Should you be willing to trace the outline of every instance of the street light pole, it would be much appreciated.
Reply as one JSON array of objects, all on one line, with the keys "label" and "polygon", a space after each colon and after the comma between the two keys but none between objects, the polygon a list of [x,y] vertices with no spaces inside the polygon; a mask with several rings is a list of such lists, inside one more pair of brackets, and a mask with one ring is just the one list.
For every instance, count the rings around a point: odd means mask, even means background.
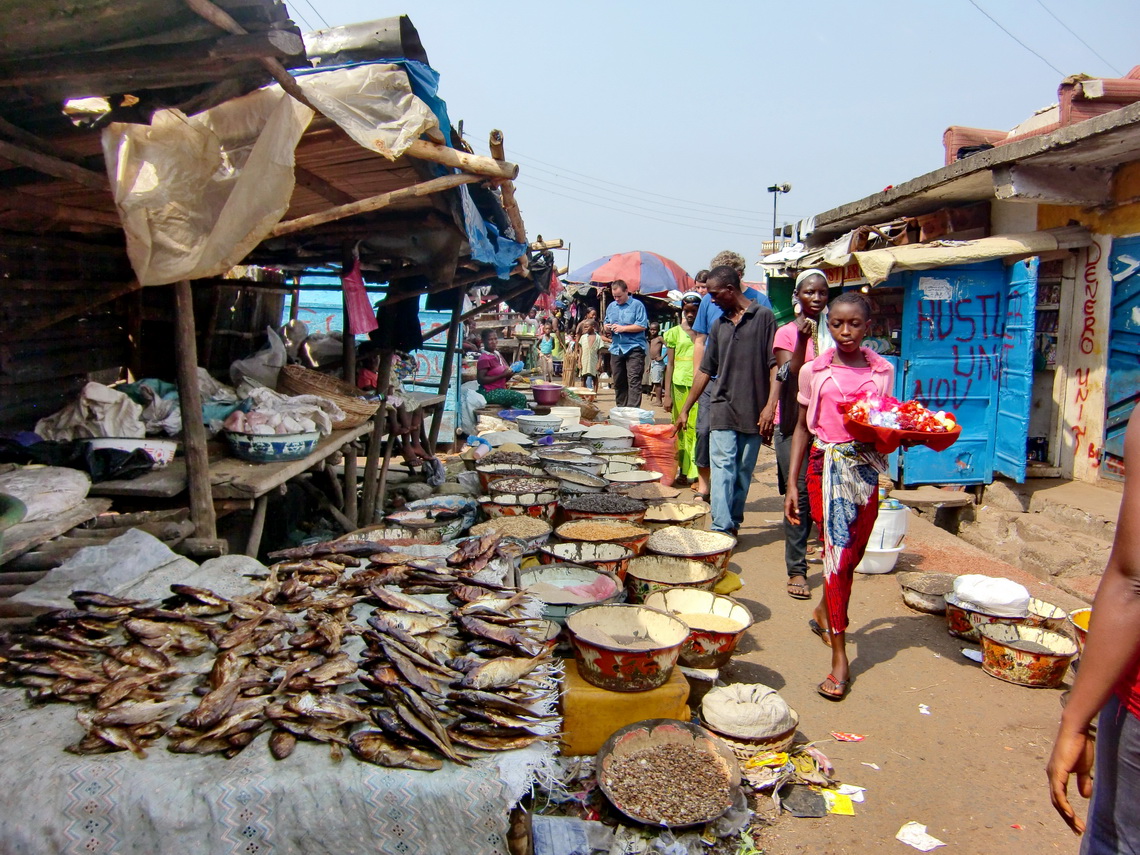
[{"label": "street light pole", "polygon": [[773,224],[772,231],[774,245],[777,237],[777,204],[780,193],[789,193],[792,187],[788,182],[781,184],[775,184],[768,187],[767,191],[773,194]]}]

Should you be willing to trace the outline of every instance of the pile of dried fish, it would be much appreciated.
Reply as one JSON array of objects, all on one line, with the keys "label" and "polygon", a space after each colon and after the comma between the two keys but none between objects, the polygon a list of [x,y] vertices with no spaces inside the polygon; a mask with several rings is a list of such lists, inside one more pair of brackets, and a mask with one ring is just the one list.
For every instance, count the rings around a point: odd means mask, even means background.
[{"label": "pile of dried fish", "polygon": [[[170,752],[235,755],[262,733],[269,732],[269,749],[278,760],[290,756],[298,739],[325,743],[338,761],[345,747],[365,762],[423,770],[441,769],[443,757],[464,764],[489,752],[517,749],[555,734],[556,670],[547,653],[534,602],[524,592],[471,578],[496,557],[498,537],[466,539],[447,559],[419,559],[378,543],[338,541],[279,552],[257,592],[230,599],[201,588],[173,584],[171,597],[158,605],[79,590],[70,595],[76,607],[40,616],[32,632],[17,636],[0,659],[0,679],[26,688],[30,702],[75,702],[86,735],[66,750],[81,754],[128,750],[141,757],[163,735]],[[443,594],[454,607],[421,599],[415,594]]]}]

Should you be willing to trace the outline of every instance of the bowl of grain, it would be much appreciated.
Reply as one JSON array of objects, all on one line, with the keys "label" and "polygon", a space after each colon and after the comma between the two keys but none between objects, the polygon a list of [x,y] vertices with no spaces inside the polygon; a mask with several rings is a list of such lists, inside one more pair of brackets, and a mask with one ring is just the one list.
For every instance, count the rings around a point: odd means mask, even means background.
[{"label": "bowl of grain", "polygon": [[528,551],[532,551],[545,544],[553,530],[551,524],[542,519],[525,516],[500,516],[474,526],[470,529],[470,534],[480,536],[493,533],[505,538],[510,538],[521,542]]},{"label": "bowl of grain", "polygon": [[632,558],[626,571],[625,584],[630,602],[643,602],[650,594],[675,588],[690,588],[711,592],[724,572],[712,564],[694,559],[648,554]]},{"label": "bowl of grain", "polygon": [[684,665],[694,668],[720,668],[728,663],[740,639],[753,622],[751,615],[745,607],[729,597],[717,595],[709,591],[690,588],[672,588],[651,593],[645,600],[645,605],[673,614],[689,626],[690,632],[681,649],[680,659]]},{"label": "bowl of grain", "polygon": [[478,475],[481,488],[485,493],[492,481],[513,476],[542,476],[545,472],[537,465],[526,465],[506,463],[497,463],[483,464],[476,464],[475,470]]},{"label": "bowl of grain", "polygon": [[635,555],[640,555],[650,535],[649,530],[631,523],[622,521],[597,519],[585,519],[566,522],[556,528],[555,533],[561,540],[568,541],[602,542],[617,543],[631,549]]},{"label": "bowl of grain", "polygon": [[613,484],[628,485],[635,485],[660,481],[664,477],[662,473],[650,470],[644,470],[639,469],[620,472],[608,473],[604,476],[606,480]]},{"label": "bowl of grain", "polygon": [[732,551],[737,542],[735,537],[721,532],[711,531],[702,531],[676,526],[670,526],[651,533],[646,544],[646,549],[654,554],[693,559],[714,565],[719,571],[727,570]]},{"label": "bowl of grain", "polygon": [[608,800],[620,811],[634,821],[657,827],[679,828],[703,825],[724,814],[731,807],[741,780],[740,766],[731,750],[707,730],[691,723],[668,719],[651,719],[628,725],[612,734],[596,755],[597,781]]},{"label": "bowl of grain", "polygon": [[560,510],[565,520],[588,519],[606,519],[640,524],[646,514],[648,506],[645,502],[618,495],[601,493],[566,497],[560,503]]},{"label": "bowl of grain", "polygon": [[492,480],[488,486],[488,493],[494,501],[506,504],[537,505],[557,500],[558,496],[559,483],[557,479],[547,477],[527,475],[529,476],[512,476]]},{"label": "bowl of grain", "polygon": [[693,526],[710,512],[709,505],[703,504],[672,502],[667,501],[649,507],[644,519],[646,526],[652,530],[673,526],[688,528]]},{"label": "bowl of grain", "polygon": [[481,496],[478,500],[481,508],[486,516],[491,519],[506,517],[524,516],[546,520],[552,519],[558,506],[557,501],[534,504],[524,504],[514,501],[496,501],[490,496]]},{"label": "bowl of grain", "polygon": [[668,681],[688,633],[688,626],[675,617],[664,612],[639,605],[608,604],[588,607],[576,612],[565,621],[579,674],[588,682],[603,689],[622,692],[638,692],[658,688]]},{"label": "bowl of grain", "polygon": [[608,483],[605,479],[574,467],[549,465],[545,467],[545,474],[558,480],[560,484],[560,489],[563,494],[601,493]]},{"label": "bowl of grain", "polygon": [[538,452],[539,458],[544,466],[570,467],[594,476],[600,476],[606,467],[606,461],[590,453],[584,448],[577,446],[565,446],[567,447],[543,449]]}]

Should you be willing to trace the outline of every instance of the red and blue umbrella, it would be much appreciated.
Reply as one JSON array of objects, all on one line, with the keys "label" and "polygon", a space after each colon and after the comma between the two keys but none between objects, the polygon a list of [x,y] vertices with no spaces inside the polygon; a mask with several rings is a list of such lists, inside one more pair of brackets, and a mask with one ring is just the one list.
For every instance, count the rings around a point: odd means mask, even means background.
[{"label": "red and blue umbrella", "polygon": [[676,290],[684,292],[696,288],[696,283],[677,263],[656,253],[645,251],[634,251],[605,256],[580,267],[563,277],[567,282],[607,284],[620,279],[628,285],[630,292],[653,294]]}]

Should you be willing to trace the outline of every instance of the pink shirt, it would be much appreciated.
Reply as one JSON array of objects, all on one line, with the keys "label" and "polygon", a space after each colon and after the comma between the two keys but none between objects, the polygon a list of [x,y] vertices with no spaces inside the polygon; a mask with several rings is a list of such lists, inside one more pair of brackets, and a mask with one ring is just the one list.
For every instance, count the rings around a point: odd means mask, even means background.
[{"label": "pink shirt", "polygon": [[807,408],[807,425],[810,432],[824,442],[831,443],[851,442],[853,438],[844,426],[838,405],[852,400],[858,392],[865,390],[877,391],[881,394],[890,394],[894,380],[894,368],[879,355],[863,347],[862,352],[868,363],[867,368],[852,368],[834,361],[835,351],[833,347],[802,367],[799,376],[799,402]]},{"label": "pink shirt", "polygon": [[[782,349],[794,354],[798,338],[796,325],[793,321],[779,327],[775,334],[773,346],[774,350]],[[815,358],[814,341],[809,337],[807,341],[805,357],[805,362]]]},{"label": "pink shirt", "polygon": [[[497,370],[507,367],[504,358],[497,352],[484,352],[477,359],[477,369],[482,368],[486,369],[489,373],[493,373]],[[507,389],[508,379],[505,372],[499,376],[488,380],[482,387],[488,390]]]}]

